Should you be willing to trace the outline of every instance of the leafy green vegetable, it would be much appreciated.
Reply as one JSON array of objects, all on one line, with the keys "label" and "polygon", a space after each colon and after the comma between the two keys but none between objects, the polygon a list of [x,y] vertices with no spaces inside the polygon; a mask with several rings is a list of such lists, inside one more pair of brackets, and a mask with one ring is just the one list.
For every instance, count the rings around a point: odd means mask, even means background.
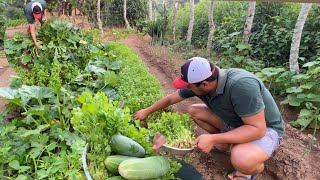
[{"label": "leafy green vegetable", "polygon": [[194,146],[195,135],[193,131],[191,122],[192,122],[190,117],[186,114],[170,113],[162,113],[161,118],[156,120],[156,121],[148,123],[149,128],[153,130],[153,132],[159,132],[166,137],[167,141],[166,144],[170,146],[181,148],[190,148]]}]

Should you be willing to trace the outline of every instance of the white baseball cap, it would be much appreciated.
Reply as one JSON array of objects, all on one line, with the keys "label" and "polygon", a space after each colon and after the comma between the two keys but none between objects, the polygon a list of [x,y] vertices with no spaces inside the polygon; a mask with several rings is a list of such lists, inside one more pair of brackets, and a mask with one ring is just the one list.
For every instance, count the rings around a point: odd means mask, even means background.
[{"label": "white baseball cap", "polygon": [[213,63],[209,62],[207,59],[200,57],[194,57],[190,59],[187,62],[181,66],[181,76],[174,80],[172,84],[177,89],[181,89],[186,87],[190,85],[191,84],[201,82],[207,79],[211,76],[214,75],[216,80],[218,76],[218,70]]},{"label": "white baseball cap", "polygon": [[43,9],[41,4],[38,2],[34,2],[31,7],[33,12],[33,17],[36,19],[41,19],[42,17],[42,13]]}]

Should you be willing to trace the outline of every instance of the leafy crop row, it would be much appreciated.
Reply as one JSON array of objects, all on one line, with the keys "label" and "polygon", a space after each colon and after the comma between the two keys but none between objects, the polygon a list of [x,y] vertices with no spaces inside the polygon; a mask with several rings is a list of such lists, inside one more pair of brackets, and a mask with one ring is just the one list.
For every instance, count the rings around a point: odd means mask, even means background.
[{"label": "leafy crop row", "polygon": [[117,86],[118,96],[132,112],[132,113],[137,111],[150,105],[165,95],[164,91],[161,88],[159,81],[152,75],[148,71],[147,67],[143,63],[139,57],[135,54],[133,50],[129,48],[124,44],[114,43],[111,51],[120,59],[122,59],[123,67],[119,73],[119,81]]},{"label": "leafy crop row", "polygon": [[[0,96],[4,97],[9,103],[6,110],[0,114],[0,119],[4,118],[6,114],[13,111],[20,115],[10,122],[1,121],[0,146],[0,176],[8,178],[29,179],[85,179],[81,161],[81,154],[86,142],[89,143],[88,161],[91,174],[97,179],[104,179],[113,175],[108,173],[103,162],[106,157],[111,154],[109,143],[111,135],[121,133],[133,139],[144,146],[149,156],[153,155],[151,151],[151,140],[153,132],[141,127],[139,122],[132,120],[131,114],[137,110],[147,106],[164,95],[159,83],[154,77],[150,75],[141,61],[129,48],[122,44],[95,43],[91,37],[66,22],[55,21],[42,28],[48,31],[39,30],[39,38],[43,43],[39,50],[34,48],[31,40],[18,34],[12,39],[6,41],[6,54],[10,63],[15,69],[20,77],[13,77],[10,87],[0,88]],[[163,178],[168,179],[174,179],[174,173],[178,171],[179,165],[171,160],[171,171]],[[125,104],[125,108],[121,110],[118,106],[119,102],[114,100],[119,100]],[[175,119],[168,118],[167,121]]]}]

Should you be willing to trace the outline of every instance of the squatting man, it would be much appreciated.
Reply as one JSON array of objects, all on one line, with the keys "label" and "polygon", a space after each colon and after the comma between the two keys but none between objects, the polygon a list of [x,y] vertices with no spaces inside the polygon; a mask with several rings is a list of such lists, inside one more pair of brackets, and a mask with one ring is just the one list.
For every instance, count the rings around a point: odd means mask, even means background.
[{"label": "squatting man", "polygon": [[[227,179],[232,180],[248,180],[255,179],[264,169],[264,162],[271,157],[273,153],[278,147],[284,132],[284,124],[279,110],[271,94],[264,85],[261,80],[251,73],[242,69],[233,68],[229,69],[220,69],[208,60],[200,57],[195,57],[186,61],[181,67],[181,76],[174,80],[172,84],[178,90],[157,101],[150,106],[135,113],[135,119],[142,120],[146,119],[150,113],[160,110],[194,96],[200,98],[204,104],[193,104],[188,109],[188,113],[197,125],[209,133],[200,135],[195,141],[199,150],[205,153],[215,150],[229,152],[234,171],[227,174]],[[165,138],[161,135],[157,133],[153,148],[155,151],[159,151],[160,147],[165,143]]]}]

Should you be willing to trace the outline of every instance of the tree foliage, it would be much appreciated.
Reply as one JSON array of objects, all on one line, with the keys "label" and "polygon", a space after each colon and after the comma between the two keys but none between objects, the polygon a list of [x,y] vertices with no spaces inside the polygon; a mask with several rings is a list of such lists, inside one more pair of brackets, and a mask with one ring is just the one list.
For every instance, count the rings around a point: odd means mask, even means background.
[{"label": "tree foliage", "polygon": [[[144,20],[148,13],[147,8],[147,1],[145,0],[137,0],[135,1],[127,1],[127,18],[129,22],[135,26],[139,20]],[[104,19],[109,22],[106,24],[111,25],[124,25],[125,23],[123,17],[123,0],[113,0],[112,3],[112,5],[110,9],[110,17],[105,17],[108,19]]]}]

